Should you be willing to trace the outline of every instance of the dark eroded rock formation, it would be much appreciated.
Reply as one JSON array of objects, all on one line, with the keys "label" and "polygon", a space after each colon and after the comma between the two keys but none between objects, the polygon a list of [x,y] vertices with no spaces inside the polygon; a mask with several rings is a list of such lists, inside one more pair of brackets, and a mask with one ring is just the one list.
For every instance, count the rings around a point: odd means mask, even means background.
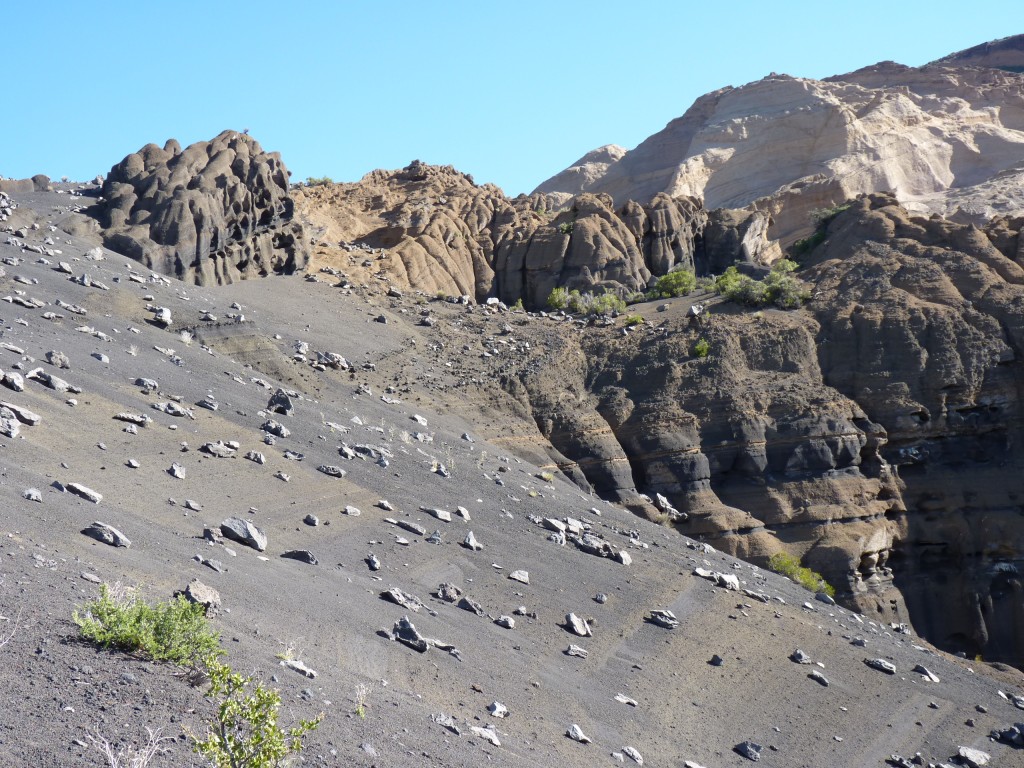
[{"label": "dark eroded rock formation", "polygon": [[[681,305],[664,313],[645,311],[658,328],[624,335],[615,327],[565,335],[559,349],[544,352],[559,365],[531,365],[502,382],[550,443],[553,459],[572,476],[582,475],[595,490],[650,515],[655,511],[640,494],[662,494],[687,517],[680,530],[759,563],[783,547],[826,576],[846,602],[886,621],[911,621],[921,634],[946,649],[1024,666],[1024,447],[1022,348],[1024,344],[1024,219],[994,219],[984,230],[938,218],[911,217],[890,195],[862,196],[832,221],[801,276],[813,285],[813,299],[804,310],[754,312],[726,303],[711,307],[702,325],[688,320]],[[701,337],[711,345],[706,358],[693,353]]]},{"label": "dark eroded rock formation", "polygon": [[162,149],[152,143],[113,166],[103,185],[101,202],[92,210],[101,225],[104,245],[145,264],[149,269],[202,285],[230,283],[240,279],[276,273],[290,273],[305,267],[308,255],[302,228],[295,218],[293,202],[289,194],[288,172],[277,153],[264,152],[258,143],[247,135],[227,130],[210,141],[194,143],[183,150],[173,138]]}]

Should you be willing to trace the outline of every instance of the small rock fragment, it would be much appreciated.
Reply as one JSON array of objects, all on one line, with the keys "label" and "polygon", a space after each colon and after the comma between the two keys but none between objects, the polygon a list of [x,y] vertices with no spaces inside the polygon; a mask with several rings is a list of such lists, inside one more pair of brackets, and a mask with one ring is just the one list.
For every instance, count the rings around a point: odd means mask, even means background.
[{"label": "small rock fragment", "polygon": [[740,755],[752,761],[759,761],[761,756],[762,746],[753,742],[748,740],[736,745],[733,750]]},{"label": "small rock fragment", "polygon": [[873,668],[891,675],[896,674],[896,667],[886,660],[879,658],[873,659],[864,659],[864,663]]},{"label": "small rock fragment", "polygon": [[566,736],[571,739],[580,743],[586,744],[592,741],[582,730],[578,724],[572,723],[566,732]]},{"label": "small rock fragment", "polygon": [[97,505],[103,498],[101,494],[79,483],[72,482],[65,485],[66,490]]},{"label": "small rock fragment", "polygon": [[318,560],[310,551],[302,549],[284,551],[279,557],[296,560],[311,565],[318,565]]}]

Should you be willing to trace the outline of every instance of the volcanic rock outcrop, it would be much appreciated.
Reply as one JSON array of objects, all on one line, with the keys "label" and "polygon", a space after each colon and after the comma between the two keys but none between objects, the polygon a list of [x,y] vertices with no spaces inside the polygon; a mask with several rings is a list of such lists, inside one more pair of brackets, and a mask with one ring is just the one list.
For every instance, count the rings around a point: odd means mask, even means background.
[{"label": "volcanic rock outcrop", "polygon": [[548,194],[607,193],[620,205],[627,200],[647,201],[659,193],[700,198],[707,208],[752,206],[773,216],[772,237],[787,245],[811,232],[810,212],[835,205],[864,192],[891,192],[915,210],[952,215],[961,208],[965,217],[991,214],[991,191],[978,185],[1012,186],[998,212],[1014,215],[1024,211],[1018,191],[1024,154],[1024,76],[1003,71],[965,67],[956,62],[913,68],[889,62],[821,81],[775,74],[738,88],[727,87],[701,97],[681,116],[615,161],[609,157],[602,175],[572,172],[576,165],[538,186],[535,192]]},{"label": "volcanic rock outcrop", "polygon": [[304,267],[309,256],[302,227],[294,216],[294,205],[289,193],[288,172],[277,153],[264,152],[256,141],[242,133],[226,130],[210,141],[194,143],[183,150],[176,140],[169,140],[162,149],[152,143],[129,155],[111,169],[102,187],[102,201],[92,210],[101,227],[104,246],[144,263],[149,269],[200,285],[221,284],[272,273],[291,273]]},{"label": "volcanic rock outcrop", "polygon": [[[527,365],[500,378],[503,388],[549,442],[552,461],[602,494],[649,515],[656,514],[648,499],[660,493],[688,517],[678,527],[729,552],[762,563],[780,548],[792,552],[838,587],[842,600],[896,623],[911,620],[921,634],[947,648],[1021,665],[1024,630],[1024,527],[1019,504],[1024,490],[1021,348],[1024,343],[1024,217],[994,219],[984,230],[938,218],[913,217],[890,195],[860,197],[829,223],[801,276],[813,286],[811,303],[797,312],[745,310],[726,302],[710,306],[696,323],[684,310],[696,297],[657,313],[649,304],[632,307],[654,327],[624,335],[615,327],[568,335],[542,353],[560,365]],[[706,357],[694,351],[698,339],[710,345]]]},{"label": "volcanic rock outcrop", "polygon": [[318,228],[314,266],[330,266],[367,279],[380,278],[397,288],[469,296],[478,302],[494,296],[511,305],[521,298],[527,307],[542,308],[553,287],[625,294],[646,290],[651,279],[682,265],[703,274],[720,270],[736,261],[769,262],[781,253],[766,238],[769,219],[765,213],[744,211],[708,211],[694,198],[658,195],[645,206],[629,201],[617,209],[608,195],[581,194],[560,211],[557,202],[542,195],[509,199],[494,185],[475,186],[470,177],[453,169],[416,162],[397,172],[374,171],[355,184],[321,185],[300,190],[296,194],[310,222]]}]

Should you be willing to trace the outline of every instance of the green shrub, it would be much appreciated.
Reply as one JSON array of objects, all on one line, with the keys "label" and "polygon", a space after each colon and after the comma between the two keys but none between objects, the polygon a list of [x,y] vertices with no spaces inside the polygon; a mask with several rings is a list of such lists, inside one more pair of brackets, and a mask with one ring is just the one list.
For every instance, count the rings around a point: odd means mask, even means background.
[{"label": "green shrub", "polygon": [[548,295],[547,306],[553,310],[564,310],[574,314],[595,315],[610,314],[616,312],[624,312],[626,308],[626,302],[620,297],[613,293],[607,293],[596,295],[588,292],[583,294],[578,290],[567,291],[564,287],[557,287]]},{"label": "green shrub", "polygon": [[669,273],[658,278],[653,289],[654,299],[677,297],[691,293],[696,287],[697,279],[692,271],[681,269]]},{"label": "green shrub", "polygon": [[695,357],[703,359],[707,357],[710,351],[710,343],[707,339],[702,337],[694,345],[692,349],[692,353]]},{"label": "green shrub", "polygon": [[306,186],[317,186],[330,184],[334,183],[332,178],[328,176],[323,176],[321,177],[307,177],[306,182]]},{"label": "green shrub", "polygon": [[571,235],[574,229],[574,222],[570,221],[559,223],[558,228],[559,232],[565,235]]},{"label": "green shrub", "polygon": [[521,297],[512,305],[511,309],[516,310],[524,310],[523,300]]},{"label": "green shrub", "polygon": [[785,576],[806,589],[813,592],[823,592],[830,597],[835,597],[835,588],[826,582],[824,578],[818,573],[801,565],[798,559],[784,552],[780,552],[770,557],[768,567],[775,572]]},{"label": "green shrub", "polygon": [[210,627],[206,619],[204,606],[191,603],[182,596],[166,602],[150,605],[141,599],[135,589],[112,589],[104,583],[99,599],[89,602],[73,613],[73,620],[84,638],[105,648],[114,648],[157,661],[165,661],[181,666],[202,666],[223,653],[219,647],[219,634]]},{"label": "green shrub", "polygon": [[641,325],[645,322],[643,316],[633,314],[627,315],[624,319],[624,324],[628,326],[634,326]]},{"label": "green shrub", "polygon": [[569,293],[564,287],[557,287],[552,290],[547,299],[547,306],[553,310],[565,310],[569,304]]},{"label": "green shrub", "polygon": [[715,280],[715,288],[718,293],[728,299],[751,307],[759,307],[773,305],[783,309],[796,309],[811,297],[808,286],[793,274],[799,265],[790,260],[784,259],[775,263],[766,277],[762,280],[757,280],[741,273],[735,266],[731,266]]},{"label": "green shrub", "polygon": [[207,669],[211,685],[207,695],[218,703],[216,721],[202,740],[192,735],[194,752],[203,756],[217,768],[273,768],[281,765],[285,758],[302,750],[302,737],[317,727],[323,718],[323,713],[310,720],[300,720],[298,725],[287,730],[278,725],[281,697],[277,690],[265,687],[258,681],[234,672],[228,666],[218,662],[212,662]]}]

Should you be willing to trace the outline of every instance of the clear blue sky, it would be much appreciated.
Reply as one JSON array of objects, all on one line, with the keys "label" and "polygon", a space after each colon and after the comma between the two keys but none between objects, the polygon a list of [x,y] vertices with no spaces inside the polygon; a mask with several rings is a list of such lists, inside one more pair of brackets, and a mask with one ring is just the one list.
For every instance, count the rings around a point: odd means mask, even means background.
[{"label": "clear blue sky", "polygon": [[183,144],[210,138],[226,128],[247,129],[266,149],[280,151],[295,180],[314,175],[352,182],[374,168],[400,168],[416,158],[473,173],[477,182],[494,182],[510,194],[526,192],[591,149],[610,142],[632,147],[685,111],[697,96],[726,85],[740,85],[774,72],[819,78],[889,59],[914,66],[988,40],[1024,32],[1020,0],[905,0],[733,2],[475,1],[314,2],[109,0],[10,1],[2,9],[4,82],[0,87],[0,175],[19,178],[37,173],[88,180],[147,143],[176,138]]}]

